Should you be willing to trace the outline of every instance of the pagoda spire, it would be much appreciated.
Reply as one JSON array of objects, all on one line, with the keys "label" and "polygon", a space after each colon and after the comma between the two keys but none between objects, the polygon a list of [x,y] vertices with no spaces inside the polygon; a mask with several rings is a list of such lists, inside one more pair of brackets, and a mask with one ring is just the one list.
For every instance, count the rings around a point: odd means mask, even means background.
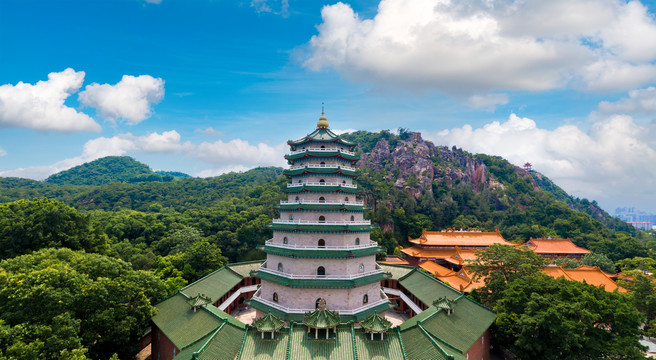
[{"label": "pagoda spire", "polygon": [[329,129],[329,124],[326,117],[325,116],[324,108],[324,104],[322,101],[322,113],[317,124],[317,128]]}]

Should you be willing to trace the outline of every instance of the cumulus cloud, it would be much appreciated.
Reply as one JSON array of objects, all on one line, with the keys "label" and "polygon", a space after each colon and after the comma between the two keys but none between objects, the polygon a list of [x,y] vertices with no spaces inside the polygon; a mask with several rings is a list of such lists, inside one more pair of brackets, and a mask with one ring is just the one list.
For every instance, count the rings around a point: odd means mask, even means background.
[{"label": "cumulus cloud", "polygon": [[89,116],[65,105],[65,100],[72,94],[78,91],[82,85],[85,75],[83,71],[77,72],[70,68],[63,71],[49,73],[47,81],[40,81],[35,84],[19,82],[15,85],[7,84],[0,86],[0,127],[10,127],[27,128],[42,131],[63,131],[67,132],[88,131],[100,131],[100,126]]},{"label": "cumulus cloud", "polygon": [[129,133],[122,134],[111,137],[101,137],[87,141],[83,146],[82,155],[62,160],[53,164],[41,166],[34,166],[4,171],[0,171],[0,176],[8,177],[10,176],[17,177],[30,178],[40,180],[44,179],[50,175],[106,156],[121,156],[132,152],[141,151],[153,153],[160,153],[183,152],[191,149],[191,143],[180,143],[180,135],[174,130],[157,133],[153,133],[142,136],[135,136]]},{"label": "cumulus cloud", "polygon": [[362,19],[349,5],[342,3],[323,7],[321,14],[323,21],[309,43],[310,53],[304,65],[314,70],[331,67],[353,80],[370,82],[386,88],[402,88],[414,90],[433,90],[464,96],[498,90],[525,90],[538,91],[573,86],[588,89],[623,89],[634,88],[656,79],[656,41],[656,22],[645,6],[636,1],[599,0],[502,1],[466,0],[381,0],[374,19]]},{"label": "cumulus cloud", "polygon": [[246,141],[239,139],[234,139],[226,143],[220,140],[213,142],[203,142],[196,146],[193,152],[194,156],[208,163],[220,165],[224,167],[231,165],[262,166],[282,166],[286,164],[283,158],[286,147],[284,143],[273,147],[264,143],[259,143],[256,145],[251,145]]},{"label": "cumulus cloud", "polygon": [[656,169],[653,165],[656,161],[656,126],[644,127],[637,125],[629,115],[611,115],[593,124],[587,132],[574,125],[563,125],[552,130],[538,128],[534,120],[513,114],[504,122],[492,122],[476,129],[469,125],[441,132],[429,137],[438,144],[455,145],[472,152],[499,155],[519,166],[527,161],[533,163],[533,168],[546,175],[571,194],[616,204],[621,203],[646,203],[645,199],[653,199],[656,195]]},{"label": "cumulus cloud", "polygon": [[599,105],[599,110],[604,113],[620,113],[627,114],[648,113],[652,113],[656,112],[656,87],[647,87],[649,88],[629,91],[629,98],[624,98],[616,102],[612,102],[602,101]]},{"label": "cumulus cloud", "polygon": [[209,127],[205,129],[196,129],[195,131],[196,133],[200,133],[217,136],[223,136],[223,133],[212,128],[213,127]]},{"label": "cumulus cloud", "polygon": [[78,96],[79,101],[83,104],[97,109],[105,118],[111,121],[115,121],[120,118],[131,124],[136,124],[141,122],[151,116],[151,106],[160,102],[164,95],[164,81],[160,78],[154,78],[149,75],[132,76],[128,75],[124,75],[121,80],[116,85],[94,83],[86,86],[84,91],[80,92]]},{"label": "cumulus cloud", "polygon": [[509,101],[507,94],[489,94],[487,95],[475,95],[468,98],[467,103],[471,107],[479,109],[485,109],[489,111],[494,111],[497,105],[506,105]]}]

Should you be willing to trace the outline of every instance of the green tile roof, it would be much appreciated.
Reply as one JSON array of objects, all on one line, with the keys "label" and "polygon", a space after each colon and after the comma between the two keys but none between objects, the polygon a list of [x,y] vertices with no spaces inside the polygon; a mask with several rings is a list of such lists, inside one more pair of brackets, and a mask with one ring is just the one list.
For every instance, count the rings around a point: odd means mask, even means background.
[{"label": "green tile roof", "polygon": [[182,292],[188,296],[193,297],[200,293],[210,297],[215,301],[220,298],[242,280],[242,276],[226,267],[222,267],[191,284],[181,289]]},{"label": "green tile roof", "polygon": [[200,349],[196,358],[199,360],[234,360],[240,350],[242,341],[246,331],[227,323],[217,331],[215,335],[211,337],[204,347]]},{"label": "green tile roof", "polygon": [[366,330],[374,332],[385,332],[391,327],[392,323],[386,319],[382,317],[376,313],[375,313],[364,319],[359,324]]},{"label": "green tile roof", "polygon": [[268,332],[277,331],[281,329],[285,324],[283,320],[279,317],[271,313],[267,314],[254,320],[252,325],[260,332]]},{"label": "green tile roof", "polygon": [[273,341],[266,333],[264,339],[261,338],[261,334],[257,332],[253,329],[249,329],[244,340],[244,343],[238,359],[241,360],[287,360],[287,353],[289,342],[289,328],[286,328],[275,334]]},{"label": "green tile roof", "polygon": [[303,167],[305,168],[291,169],[286,169],[283,171],[283,175],[290,176],[295,176],[303,174],[340,174],[348,176],[356,177],[360,175],[360,172],[357,170],[352,170],[346,169],[339,167],[334,168],[330,167]]},{"label": "green tile roof", "polygon": [[315,258],[336,258],[359,257],[373,255],[385,251],[385,248],[379,247],[360,248],[352,249],[314,249],[292,248],[285,248],[267,245],[262,245],[257,248],[268,254],[271,254],[283,256],[308,257]]},{"label": "green tile roof", "polygon": [[347,160],[355,162],[359,160],[360,156],[356,154],[354,155],[349,154],[337,151],[338,150],[332,151],[316,151],[306,150],[305,152],[301,152],[294,154],[287,154],[283,157],[288,160],[296,160],[301,159],[307,157],[318,157],[322,158],[331,157],[341,158]]},{"label": "green tile roof", "polygon": [[449,299],[452,300],[460,296],[462,294],[454,289],[444,284],[427,274],[415,269],[401,278],[400,279],[399,283],[404,287],[423,303],[427,306],[429,306],[436,300],[445,296]]},{"label": "green tile roof", "polygon": [[[355,343],[357,355],[357,358],[363,360],[367,359],[374,360],[381,360],[396,359],[400,360],[404,359],[403,352],[400,341],[399,334],[395,331],[391,331],[385,334],[383,340],[370,340],[370,335],[364,333],[363,329],[356,329],[354,332]],[[380,337],[376,335],[375,339],[380,339]]]},{"label": "green tile roof", "polygon": [[180,350],[208,334],[221,325],[224,321],[203,307],[194,312],[187,302],[188,298],[183,293],[178,293],[173,296],[157,304],[158,313],[151,319],[166,335],[173,343]]},{"label": "green tile roof", "polygon": [[496,315],[487,308],[464,296],[453,303],[453,312],[450,316],[443,310],[438,311],[432,316],[421,322],[422,326],[439,340],[459,350],[463,353],[467,351],[480,337],[491,324],[495,321]]},{"label": "green tile roof", "polygon": [[345,145],[352,146],[357,146],[357,144],[353,143],[341,138],[340,136],[325,128],[317,128],[316,130],[302,138],[297,140],[289,140],[286,142],[290,145],[295,146],[310,142],[336,142],[341,143]]},{"label": "green tile roof", "polygon": [[305,313],[303,321],[304,324],[309,327],[322,329],[331,328],[337,326],[340,322],[340,317],[337,312],[326,309],[316,309],[313,311]]},{"label": "green tile roof", "polygon": [[413,327],[400,333],[407,360],[421,359],[442,360],[447,360],[447,354],[436,347],[429,337],[425,335],[419,327]]},{"label": "green tile roof", "polygon": [[308,210],[339,211],[345,211],[364,212],[365,208],[364,204],[340,204],[318,203],[312,204],[281,204],[276,206],[278,209],[286,211]]},{"label": "green tile roof", "polygon": [[264,260],[254,260],[252,261],[244,262],[228,264],[225,266],[245,278],[250,276],[250,272],[253,270],[257,270]]},{"label": "green tile roof", "polygon": [[336,339],[329,340],[315,339],[308,338],[307,333],[307,327],[300,325],[294,325],[291,334],[292,338],[290,344],[289,355],[289,359],[294,360],[325,360],[329,359],[340,360],[355,360],[352,331],[350,326],[346,325],[342,325],[337,328],[337,332]]},{"label": "green tile roof", "polygon": [[378,265],[382,267],[384,271],[392,274],[391,280],[398,280],[411,272],[417,268],[411,266],[401,265],[388,264],[378,263]]}]

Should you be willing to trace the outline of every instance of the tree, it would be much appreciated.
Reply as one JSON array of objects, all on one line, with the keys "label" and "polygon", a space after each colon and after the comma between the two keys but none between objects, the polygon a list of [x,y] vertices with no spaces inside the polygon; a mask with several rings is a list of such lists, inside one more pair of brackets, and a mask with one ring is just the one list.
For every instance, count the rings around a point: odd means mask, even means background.
[{"label": "tree", "polygon": [[500,344],[521,359],[566,360],[627,359],[644,359],[643,348],[639,342],[641,332],[639,328],[644,318],[633,305],[629,295],[617,292],[607,292],[603,289],[586,284],[567,280],[563,278],[553,279],[541,273],[529,278],[518,278],[509,283],[494,309],[497,314],[497,336]]},{"label": "tree", "polygon": [[582,261],[584,265],[600,267],[599,268],[603,271],[607,273],[614,274],[616,273],[615,265],[606,255],[602,254],[592,253],[588,253],[583,257]]},{"label": "tree", "polygon": [[524,278],[529,278],[539,274],[546,261],[543,257],[535,253],[525,246],[513,246],[498,244],[493,244],[492,246],[476,251],[477,258],[468,262],[468,266],[473,275],[474,280],[483,279],[486,285],[479,290],[482,301],[488,305],[494,305],[499,298],[502,291],[506,288],[506,284],[514,280]]},{"label": "tree", "polygon": [[75,209],[55,200],[45,199],[37,199],[33,200],[20,200],[6,204],[0,204],[0,259],[12,257],[48,247],[65,247],[77,250],[83,250],[91,252],[108,253],[109,249],[107,236],[98,228],[91,226],[89,217]]},{"label": "tree", "polygon": [[116,352],[122,358],[128,358],[135,354],[137,340],[148,327],[150,319],[155,313],[154,302],[166,295],[163,282],[147,272],[134,270],[125,262],[97,254],[91,254],[64,249],[45,249],[31,254],[20,256],[0,262],[0,319],[6,323],[0,332],[0,346],[4,340],[9,352],[4,355],[11,357],[11,351],[40,354],[29,358],[48,359],[58,359],[63,350],[74,353],[88,349],[89,357],[96,359],[106,359]]}]

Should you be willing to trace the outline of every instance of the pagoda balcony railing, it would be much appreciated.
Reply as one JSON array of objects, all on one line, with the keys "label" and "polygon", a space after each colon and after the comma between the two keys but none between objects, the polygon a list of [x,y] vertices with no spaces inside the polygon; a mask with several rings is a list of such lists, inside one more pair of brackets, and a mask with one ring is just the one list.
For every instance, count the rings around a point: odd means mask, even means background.
[{"label": "pagoda balcony railing", "polygon": [[376,265],[376,269],[372,271],[364,272],[359,272],[356,274],[323,275],[314,274],[306,275],[301,275],[289,273],[281,272],[276,270],[270,269],[266,267],[267,263],[266,260],[258,269],[258,271],[266,272],[271,274],[276,275],[290,279],[295,279],[304,280],[308,279],[313,280],[320,280],[324,279],[337,280],[351,280],[372,275],[377,274],[385,272],[377,263]]},{"label": "pagoda balcony railing", "polygon": [[362,205],[365,203],[362,201],[343,201],[311,200],[301,200],[297,201],[281,201],[280,204],[290,205],[295,204],[295,205],[310,204],[328,204],[351,205]]},{"label": "pagoda balcony railing", "polygon": [[306,152],[308,151],[319,152],[338,152],[353,156],[356,154],[353,152],[341,149],[333,148],[308,148],[306,149],[298,150],[290,152],[290,155],[293,155]]},{"label": "pagoda balcony railing", "polygon": [[288,189],[289,188],[307,186],[339,186],[349,188],[357,188],[357,185],[353,184],[347,184],[334,182],[332,183],[322,182],[324,183],[318,182],[305,182],[303,183],[297,183],[287,184]]},{"label": "pagoda balcony railing", "polygon": [[[317,310],[314,308],[292,308],[283,306],[278,303],[272,301],[261,297],[261,288],[255,292],[252,298],[258,302],[262,303],[268,306],[289,314],[303,314]],[[354,309],[344,310],[333,310],[342,315],[354,315],[361,312],[366,310],[372,308],[388,303],[389,299],[385,293],[381,291],[382,295],[380,300],[371,302],[367,304]]]},{"label": "pagoda balcony railing", "polygon": [[274,219],[272,222],[275,224],[300,224],[323,225],[323,224],[330,225],[371,225],[371,220],[351,221],[331,221],[309,220],[292,220],[278,219]]},{"label": "pagoda balcony railing", "polygon": [[290,249],[299,249],[322,250],[341,250],[360,249],[377,247],[380,245],[374,241],[370,241],[366,243],[358,245],[331,246],[305,245],[287,244],[275,243],[270,239],[265,242],[265,245],[275,247]]},{"label": "pagoda balcony railing", "polygon": [[305,164],[307,165],[303,165],[293,166],[288,169],[291,170],[295,170],[309,168],[307,169],[316,168],[336,168],[334,169],[340,168],[344,170],[357,171],[357,169],[353,167],[347,166],[336,165],[320,164]]}]

